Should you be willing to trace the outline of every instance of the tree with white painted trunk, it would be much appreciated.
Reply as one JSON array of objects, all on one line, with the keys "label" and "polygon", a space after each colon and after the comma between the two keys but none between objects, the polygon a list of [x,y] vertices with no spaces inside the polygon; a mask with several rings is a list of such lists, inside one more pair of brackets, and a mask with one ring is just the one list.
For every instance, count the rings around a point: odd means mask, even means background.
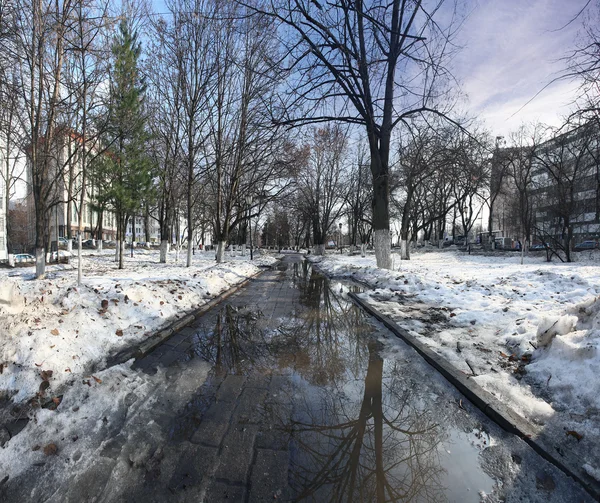
[{"label": "tree with white painted trunk", "polygon": [[441,113],[437,107],[442,89],[436,82],[447,73],[442,64],[450,51],[448,42],[454,32],[454,11],[441,9],[443,1],[393,1],[319,3],[312,0],[271,0],[267,7],[256,10],[271,16],[281,24],[286,34],[288,60],[292,61],[295,78],[290,80],[289,98],[290,116],[283,123],[293,125],[331,121],[339,121],[362,126],[369,146],[373,193],[373,237],[378,267],[391,269],[389,194],[390,146],[394,129],[409,117],[425,113]]},{"label": "tree with white painted trunk", "polygon": [[247,208],[246,197],[262,193],[271,198],[285,187],[288,167],[278,160],[285,155],[282,129],[273,125],[272,120],[277,114],[277,91],[283,76],[275,58],[277,54],[277,42],[271,20],[260,16],[247,16],[245,10],[235,6],[219,4],[218,19],[213,22],[213,33],[212,54],[214,59],[213,90],[210,96],[207,128],[208,134],[205,150],[206,175],[204,179],[211,204],[214,235],[217,243],[216,262],[223,262],[225,248],[231,232],[247,218]]},{"label": "tree with white painted trunk", "polygon": [[[78,180],[73,184],[79,187],[79,199],[77,207],[78,219],[78,265],[77,284],[81,284],[83,276],[83,265],[82,242],[84,230],[84,213],[85,201],[90,199],[91,191],[88,186],[90,166],[98,156],[105,156],[105,151],[99,144],[101,135],[106,125],[106,115],[100,87],[108,71],[109,54],[104,45],[106,22],[106,4],[85,4],[79,1],[76,11],[76,22],[68,40],[70,50],[68,59],[71,77],[71,86],[74,90],[74,119],[75,141],[69,142],[77,151],[74,159],[78,164]],[[98,249],[102,251],[102,212],[100,212],[98,224],[100,231]],[[71,246],[70,213],[67,211],[67,220],[69,251]],[[101,193],[103,188],[96,186],[96,193]],[[71,208],[71,200],[66,203]]]},{"label": "tree with white painted trunk", "polygon": [[157,175],[157,199],[155,209],[155,216],[158,222],[160,231],[160,243],[159,262],[166,263],[173,237],[175,209],[178,201],[184,198],[181,167],[184,163],[184,109],[182,97],[183,78],[180,71],[181,67],[180,61],[183,57],[181,44],[178,43],[174,21],[157,17],[152,20],[152,34],[150,52],[156,57],[146,63],[145,72],[152,84],[148,89],[148,105],[152,118],[149,126],[152,133],[151,154],[154,164],[158,166]]},{"label": "tree with white painted trunk", "polygon": [[336,125],[312,130],[312,137],[307,145],[310,149],[306,156],[305,165],[299,171],[297,177],[297,188],[299,196],[303,202],[303,207],[312,231],[314,254],[323,256],[328,241],[331,237],[331,230],[337,228],[337,222],[345,211],[345,203],[347,199],[349,186],[348,181],[349,158],[347,153],[348,145],[347,131]]},{"label": "tree with white painted trunk", "polygon": [[50,217],[52,209],[61,202],[59,187],[63,178],[60,169],[65,167],[58,161],[59,149],[56,141],[59,117],[61,112],[61,102],[70,91],[62,87],[63,70],[65,55],[65,41],[74,12],[75,2],[68,0],[52,2],[45,0],[18,0],[16,7],[22,14],[14,18],[14,49],[12,54],[17,71],[19,98],[24,105],[22,126],[25,138],[28,167],[28,180],[34,207],[35,221],[35,232],[36,278],[42,278],[45,274],[47,244],[49,240]]}]

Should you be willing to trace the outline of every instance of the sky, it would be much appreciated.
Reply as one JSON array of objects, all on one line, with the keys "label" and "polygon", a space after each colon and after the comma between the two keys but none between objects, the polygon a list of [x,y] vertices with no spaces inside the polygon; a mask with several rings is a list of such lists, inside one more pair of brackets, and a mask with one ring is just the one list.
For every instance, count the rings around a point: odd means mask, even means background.
[{"label": "sky", "polygon": [[566,114],[574,97],[576,86],[574,82],[558,81],[543,89],[564,70],[566,63],[560,59],[574,49],[582,22],[581,16],[565,27],[585,4],[587,0],[468,0],[464,3],[470,11],[457,37],[457,43],[462,47],[449,66],[468,98],[467,110],[483,121],[494,136],[501,135],[506,137],[523,122],[540,121],[549,125],[559,125],[561,114]]},{"label": "sky", "polygon": [[[460,5],[459,12],[468,15],[456,38],[456,42],[461,48],[448,67],[468,98],[465,107],[469,114],[483,120],[493,136],[501,135],[506,137],[523,123],[539,121],[549,125],[559,125],[561,115],[567,114],[575,93],[576,83],[563,81],[548,85],[564,70],[566,63],[560,59],[574,49],[579,31],[582,25],[583,16],[568,24],[584,7],[588,0],[457,0]],[[153,8],[160,12],[166,11],[163,0],[152,0]],[[453,0],[445,0],[449,5]]]}]

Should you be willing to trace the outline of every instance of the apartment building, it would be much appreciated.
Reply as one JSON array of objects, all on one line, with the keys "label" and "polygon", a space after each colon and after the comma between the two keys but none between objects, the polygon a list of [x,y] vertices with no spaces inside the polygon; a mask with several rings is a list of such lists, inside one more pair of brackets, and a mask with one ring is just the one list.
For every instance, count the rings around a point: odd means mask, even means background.
[{"label": "apartment building", "polygon": [[538,147],[533,161],[532,178],[533,189],[532,193],[535,206],[535,229],[538,236],[549,236],[559,239],[565,239],[565,234],[571,232],[573,242],[600,238],[600,145],[597,126],[586,124],[556,137]]},{"label": "apartment building", "polygon": [[[492,160],[492,193],[500,189],[493,210],[493,228],[498,235],[522,240],[524,219],[530,224],[532,242],[555,240],[563,242],[570,237],[571,245],[589,239],[600,239],[600,143],[597,125],[588,123],[556,136],[540,144],[526,147],[497,149]],[[524,218],[521,214],[523,207],[528,207],[528,217]],[[511,166],[500,175],[507,165]],[[496,185],[500,179],[501,186]]]},{"label": "apartment building", "polygon": [[[53,177],[54,187],[50,200],[50,208],[48,218],[48,234],[50,243],[55,242],[60,238],[71,236],[76,238],[79,228],[79,211],[81,210],[83,221],[83,239],[93,238],[115,239],[116,233],[116,220],[114,214],[108,210],[100,212],[95,208],[94,203],[99,192],[100,188],[95,186],[91,180],[86,180],[85,187],[82,187],[83,178],[81,154],[82,136],[72,130],[65,128],[58,132],[49,176]],[[35,242],[35,203],[30,189],[26,198],[28,211],[28,234],[29,246]],[[28,161],[27,174],[31,181],[31,165]],[[83,189],[83,204],[81,208],[81,197]]]}]

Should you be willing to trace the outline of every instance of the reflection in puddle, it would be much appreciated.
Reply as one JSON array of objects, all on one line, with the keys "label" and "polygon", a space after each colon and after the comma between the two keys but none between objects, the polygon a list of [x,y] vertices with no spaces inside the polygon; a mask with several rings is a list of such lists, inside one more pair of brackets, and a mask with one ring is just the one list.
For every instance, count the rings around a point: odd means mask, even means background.
[{"label": "reflection in puddle", "polygon": [[443,439],[443,434],[429,415],[413,408],[406,394],[393,389],[394,383],[387,379],[384,394],[384,360],[378,355],[376,342],[368,343],[367,367],[361,396],[358,382],[346,387],[343,383],[334,383],[334,388],[326,387],[313,393],[308,400],[299,399],[295,405],[295,417],[289,425],[297,451],[292,472],[292,486],[298,498],[319,501],[402,501],[422,498],[431,501],[442,499],[444,490],[440,482],[442,470],[437,453],[437,447]]},{"label": "reflection in puddle", "polygon": [[256,306],[249,303],[226,306],[212,319],[211,326],[199,331],[193,352],[212,363],[216,374],[269,375],[284,375],[288,385],[270,398],[274,406],[265,407],[266,415],[263,422],[289,435],[290,461],[289,481],[293,500],[355,502],[414,501],[479,501],[479,491],[491,492],[494,482],[479,466],[479,450],[467,442],[465,434],[450,425],[440,411],[443,398],[431,391],[427,376],[417,374],[410,361],[399,358],[385,359],[384,345],[378,339],[377,329],[356,306],[344,297],[349,286],[330,282],[313,270],[306,261],[298,261],[282,266],[281,280],[289,285],[284,295],[293,295],[292,316],[288,301],[287,312],[278,317],[277,299],[262,299]]}]

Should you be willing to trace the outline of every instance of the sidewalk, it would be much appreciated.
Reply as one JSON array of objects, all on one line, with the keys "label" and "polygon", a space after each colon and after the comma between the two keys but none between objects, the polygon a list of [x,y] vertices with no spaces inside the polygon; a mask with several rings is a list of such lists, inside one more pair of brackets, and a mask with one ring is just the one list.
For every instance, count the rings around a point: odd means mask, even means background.
[{"label": "sidewalk", "polygon": [[55,411],[44,411],[0,451],[0,499],[7,501],[58,499],[62,501],[206,501],[376,501],[381,490],[388,501],[409,494],[412,498],[471,502],[526,499],[540,502],[589,501],[586,494],[555,468],[539,458],[526,444],[494,425],[410,349],[396,344],[392,334],[371,320],[347,298],[348,284],[330,283],[297,256],[288,256],[277,270],[268,271],[132,365],[118,365],[96,375],[87,382],[77,382],[66,393]]}]

